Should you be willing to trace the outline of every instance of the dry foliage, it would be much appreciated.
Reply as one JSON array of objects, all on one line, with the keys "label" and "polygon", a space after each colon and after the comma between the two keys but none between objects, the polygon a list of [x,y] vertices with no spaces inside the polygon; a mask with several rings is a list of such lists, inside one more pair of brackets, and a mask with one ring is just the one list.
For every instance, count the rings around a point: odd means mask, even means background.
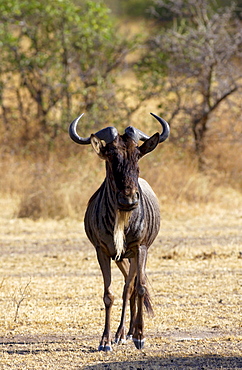
[{"label": "dry foliage", "polygon": [[[91,147],[79,147],[79,153],[64,157],[64,155],[50,154],[46,161],[42,158],[36,159],[9,156],[0,162],[0,168],[2,175],[0,179],[1,197],[11,197],[16,201],[13,210],[13,216],[36,219],[41,218],[53,218],[60,219],[68,217],[82,219],[88,200],[103,180],[105,175],[105,164],[96,156]],[[224,144],[224,153],[219,145],[213,145],[211,156],[211,160],[217,156],[217,169],[212,167],[205,172],[198,172],[197,163],[191,156],[187,150],[175,147],[171,144],[165,143],[140,161],[140,175],[146,179],[152,186],[160,200],[162,211],[168,214],[177,215],[186,211],[186,207],[196,210],[209,204],[213,204],[220,207],[227,208],[228,203],[237,205],[237,199],[241,199],[242,179],[242,150],[240,146],[234,147]]]}]

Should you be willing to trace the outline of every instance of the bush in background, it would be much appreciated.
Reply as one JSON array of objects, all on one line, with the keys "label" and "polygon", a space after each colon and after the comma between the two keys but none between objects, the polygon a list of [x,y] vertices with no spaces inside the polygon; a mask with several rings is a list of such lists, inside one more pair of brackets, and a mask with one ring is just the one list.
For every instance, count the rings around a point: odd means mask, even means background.
[{"label": "bush in background", "polygon": [[116,70],[123,62],[130,47],[130,42],[120,37],[111,18],[109,10],[102,1],[98,2],[86,0],[82,2],[54,0],[50,2],[46,0],[19,1],[13,0],[3,0],[0,4],[0,34],[1,38],[0,49],[1,56],[0,75],[0,87],[1,141],[6,151],[13,150],[17,151],[34,152],[39,151],[40,145],[44,151],[52,150],[56,138],[63,132],[67,131],[67,124],[70,120],[84,111],[88,112],[88,128],[98,129],[100,121],[115,120],[117,115],[118,107],[115,88]]}]

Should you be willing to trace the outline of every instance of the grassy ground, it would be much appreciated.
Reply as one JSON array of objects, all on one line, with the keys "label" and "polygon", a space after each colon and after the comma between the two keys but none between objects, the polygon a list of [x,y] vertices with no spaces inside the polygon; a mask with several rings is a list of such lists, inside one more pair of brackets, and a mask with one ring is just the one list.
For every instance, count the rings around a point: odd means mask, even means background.
[{"label": "grassy ground", "polygon": [[[145,317],[146,335],[147,339],[145,349],[141,351],[136,350],[131,342],[115,347],[113,352],[108,354],[96,351],[103,328],[104,314],[102,298],[102,280],[94,250],[85,237],[82,223],[69,219],[58,221],[49,220],[37,221],[10,218],[12,203],[6,199],[1,201],[1,208],[5,210],[0,221],[0,243],[1,247],[0,266],[0,324],[1,328],[0,341],[0,369],[158,369],[163,367],[169,369],[242,369],[242,233],[241,229],[242,217],[242,208],[233,209],[207,208],[201,213],[163,220],[159,236],[150,250],[147,270],[155,314],[154,318]],[[121,298],[123,282],[122,276],[114,264],[113,269],[113,281],[116,298],[113,310],[112,321],[113,333],[117,329],[121,308]]]}]

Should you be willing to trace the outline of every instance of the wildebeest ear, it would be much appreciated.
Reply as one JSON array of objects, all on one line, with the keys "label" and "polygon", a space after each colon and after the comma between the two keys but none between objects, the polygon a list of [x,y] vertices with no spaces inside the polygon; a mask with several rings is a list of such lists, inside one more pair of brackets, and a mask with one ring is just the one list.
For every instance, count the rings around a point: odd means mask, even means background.
[{"label": "wildebeest ear", "polygon": [[160,133],[156,133],[144,142],[139,148],[140,153],[140,157],[142,157],[146,154],[150,152],[155,149],[159,142]]},{"label": "wildebeest ear", "polygon": [[96,135],[92,134],[91,134],[90,138],[91,144],[95,152],[103,159],[104,159],[104,154],[103,156],[104,149],[103,151],[104,147],[104,144],[103,146],[102,142]]}]

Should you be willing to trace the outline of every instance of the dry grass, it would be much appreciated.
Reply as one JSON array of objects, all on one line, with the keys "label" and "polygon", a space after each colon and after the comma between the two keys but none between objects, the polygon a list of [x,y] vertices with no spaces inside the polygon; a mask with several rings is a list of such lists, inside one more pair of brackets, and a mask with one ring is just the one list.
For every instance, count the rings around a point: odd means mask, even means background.
[{"label": "dry grass", "polygon": [[[78,218],[82,218],[85,207],[89,197],[103,177],[103,169],[95,167],[97,160],[95,154],[90,161],[90,150],[83,149],[83,156],[75,157],[62,161],[54,154],[49,157],[47,161],[39,160],[28,160],[21,158],[11,157],[1,163],[3,176],[0,180],[1,196],[14,198],[16,202],[13,215],[21,218],[28,217],[33,219],[44,218],[52,218],[61,219],[67,217]],[[101,178],[99,182],[99,175]]]},{"label": "dry grass", "polygon": [[[62,159],[55,154],[51,154],[47,160],[35,160],[19,158],[10,156],[0,164],[2,176],[0,180],[1,198],[12,197],[15,201],[12,215],[23,218],[42,219],[54,218],[61,219],[68,217],[82,219],[85,208],[89,198],[101,183],[105,175],[105,168],[104,164],[91,149],[82,147],[77,155]],[[192,211],[198,214],[202,208],[210,205],[222,208],[241,206],[241,195],[240,191],[242,174],[238,172],[239,166],[237,166],[237,172],[232,176],[228,169],[232,170],[231,166],[225,170],[202,173],[198,172],[196,162],[184,151],[178,150],[168,143],[161,146],[140,161],[140,175],[149,181],[160,200],[162,212],[168,217]]]},{"label": "dry grass", "polygon": [[[147,269],[155,313],[155,318],[145,318],[147,341],[145,349],[138,352],[131,343],[113,348],[114,352],[108,354],[96,352],[103,326],[104,314],[102,298],[102,279],[93,248],[85,237],[82,223],[72,219],[39,221],[12,218],[12,201],[6,198],[0,202],[5,212],[0,223],[0,242],[1,246],[0,269],[0,320],[1,330],[0,359],[1,369],[120,369],[157,369],[163,367],[169,369],[238,369],[242,367],[241,307],[242,301],[241,249],[242,241],[241,234],[242,208],[217,208],[206,205],[199,214],[180,213],[178,218],[163,219],[159,236],[150,250]],[[121,299],[123,279],[114,264],[113,268],[114,288],[116,298],[113,310],[112,326],[113,332],[117,328],[121,310]],[[16,317],[17,304],[22,298]]]}]

